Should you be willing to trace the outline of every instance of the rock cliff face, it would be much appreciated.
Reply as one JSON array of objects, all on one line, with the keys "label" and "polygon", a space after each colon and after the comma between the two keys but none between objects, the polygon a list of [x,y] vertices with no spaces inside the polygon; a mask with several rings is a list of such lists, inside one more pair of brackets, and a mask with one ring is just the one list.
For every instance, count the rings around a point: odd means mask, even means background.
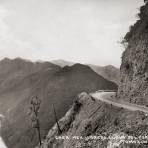
[{"label": "rock cliff face", "polygon": [[[56,124],[49,132],[42,145],[36,148],[72,148],[79,147],[86,148],[84,147],[95,148],[113,148],[117,147],[122,148],[147,148],[148,146],[147,142],[142,144],[140,143],[142,139],[140,139],[139,143],[132,143],[128,144],[113,137],[125,137],[124,141],[130,136],[137,138],[148,134],[148,115],[138,111],[129,111],[122,108],[113,106],[94,99],[86,93],[81,93],[75,101],[73,105],[67,113],[59,122],[62,133],[58,133],[58,129]],[[118,97],[127,101],[133,103],[144,105],[148,105],[148,2],[145,0],[145,6],[140,7],[139,19],[126,35],[123,42],[127,46],[122,56],[122,63],[120,68],[121,72],[121,80],[118,91]]]},{"label": "rock cliff face", "polygon": [[148,104],[148,3],[146,2],[145,1],[146,4],[140,8],[140,13],[138,14],[139,20],[132,26],[131,26],[130,30],[126,35],[123,42],[127,47],[122,56],[122,63],[120,69],[121,81],[119,87],[118,93],[119,97],[127,101],[134,103],[146,105]]},{"label": "rock cliff face", "polygon": [[49,132],[44,141],[42,141],[42,145],[35,148],[93,148],[116,148],[114,147],[123,148],[142,148],[146,148],[148,145],[131,144],[123,143],[122,139],[115,139],[112,137],[119,137],[123,136],[125,139],[129,136],[138,137],[142,135],[147,135],[148,129],[148,117],[143,113],[137,111],[137,112],[128,111],[122,108],[115,107],[113,106],[94,99],[87,93],[83,92],[77,97],[72,106],[66,114],[59,122],[60,128],[63,133],[58,133],[58,129],[56,123],[53,127]]}]

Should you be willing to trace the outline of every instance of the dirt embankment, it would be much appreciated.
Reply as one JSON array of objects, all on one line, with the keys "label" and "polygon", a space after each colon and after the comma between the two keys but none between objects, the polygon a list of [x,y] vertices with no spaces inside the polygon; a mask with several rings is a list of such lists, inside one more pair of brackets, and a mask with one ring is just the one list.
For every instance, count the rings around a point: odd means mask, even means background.
[{"label": "dirt embankment", "polygon": [[[132,146],[136,148],[142,146],[143,148],[147,146],[145,144],[139,136],[146,135],[148,131],[148,117],[144,113],[137,111],[129,111],[119,107],[114,107],[113,105],[107,104],[93,98],[86,93],[81,93],[74,102],[73,105],[67,113],[59,122],[62,133],[59,133],[56,124],[49,132],[41,147],[40,148],[69,148],[83,147],[98,148],[98,146],[101,148],[110,148],[115,145],[126,147]],[[126,142],[130,142],[129,136],[137,138],[137,142],[134,144]],[[121,142],[121,138],[125,137],[126,143]],[[118,137],[115,141],[114,137]]]}]

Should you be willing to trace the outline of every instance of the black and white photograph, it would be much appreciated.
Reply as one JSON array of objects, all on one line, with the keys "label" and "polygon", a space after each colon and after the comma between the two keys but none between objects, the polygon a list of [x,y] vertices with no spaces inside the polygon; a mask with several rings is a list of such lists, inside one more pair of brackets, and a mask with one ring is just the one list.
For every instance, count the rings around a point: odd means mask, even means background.
[{"label": "black and white photograph", "polygon": [[148,148],[148,0],[0,0],[0,148]]}]

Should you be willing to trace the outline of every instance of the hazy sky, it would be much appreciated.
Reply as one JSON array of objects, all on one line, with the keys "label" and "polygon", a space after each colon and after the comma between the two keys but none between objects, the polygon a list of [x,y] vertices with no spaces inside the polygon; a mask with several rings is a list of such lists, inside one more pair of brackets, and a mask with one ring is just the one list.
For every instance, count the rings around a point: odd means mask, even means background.
[{"label": "hazy sky", "polygon": [[0,0],[0,58],[7,57],[11,58],[20,57],[36,60],[39,59],[44,60],[63,59],[78,62],[86,63],[90,63],[98,65],[103,65],[112,64],[119,67],[121,54],[123,50],[120,44],[118,43],[128,30],[129,26],[137,19],[136,16],[139,7],[143,4],[143,0]]}]

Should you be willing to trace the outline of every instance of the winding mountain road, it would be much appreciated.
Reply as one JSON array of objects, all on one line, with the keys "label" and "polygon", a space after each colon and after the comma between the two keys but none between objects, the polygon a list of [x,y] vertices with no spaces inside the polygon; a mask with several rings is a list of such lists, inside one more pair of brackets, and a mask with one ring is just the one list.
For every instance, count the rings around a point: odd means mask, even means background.
[{"label": "winding mountain road", "polygon": [[148,107],[143,106],[130,103],[124,101],[119,99],[115,99],[117,98],[115,96],[116,92],[96,92],[94,93],[90,93],[91,96],[96,99],[106,103],[111,104],[117,107],[121,107],[131,111],[140,111],[146,113],[148,116]]}]

